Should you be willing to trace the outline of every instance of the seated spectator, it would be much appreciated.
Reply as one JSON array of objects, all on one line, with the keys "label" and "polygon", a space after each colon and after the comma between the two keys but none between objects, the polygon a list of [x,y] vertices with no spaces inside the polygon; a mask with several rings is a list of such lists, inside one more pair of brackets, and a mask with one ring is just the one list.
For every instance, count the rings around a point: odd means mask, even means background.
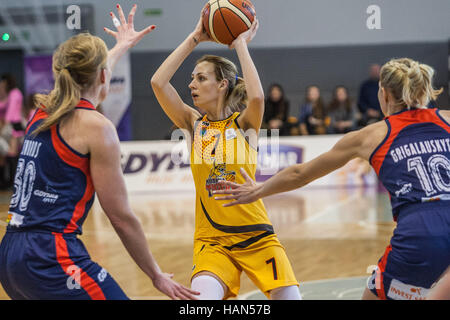
[{"label": "seated spectator", "polygon": [[3,74],[0,78],[0,91],[4,90],[7,94],[7,105],[5,117],[5,125],[10,125],[12,128],[11,133],[11,137],[9,141],[9,149],[6,158],[6,163],[8,168],[7,172],[8,176],[6,184],[6,188],[12,187],[20,150],[25,128],[24,129],[22,112],[23,96],[20,90],[17,88],[15,78],[10,74]]},{"label": "seated spectator", "polygon": [[326,128],[330,120],[327,118],[325,109],[323,101],[320,95],[320,90],[317,86],[313,85],[306,88],[306,93],[305,102],[300,108],[298,119],[299,126],[299,130],[301,135],[307,135],[326,134]]},{"label": "seated spectator", "polygon": [[22,110],[23,115],[24,127],[26,127],[26,126],[33,116],[35,112],[37,109],[34,98],[35,98],[35,94],[29,94],[26,98],[24,103],[23,106],[23,112]]},{"label": "seated spectator", "polygon": [[5,164],[6,166],[6,156],[9,149],[10,130],[10,126],[5,126],[5,117],[8,104],[7,105],[8,99],[8,94],[6,90],[6,86],[0,85],[0,189],[4,189],[6,187]]},{"label": "seated spectator", "polygon": [[378,96],[380,67],[377,63],[370,66],[369,73],[369,79],[363,82],[360,88],[358,103],[358,107],[360,112],[362,116],[359,126],[365,126],[380,120],[383,119],[383,115],[381,111],[380,105],[378,100]]},{"label": "seated spectator", "polygon": [[337,86],[334,91],[332,100],[328,107],[327,113],[330,119],[330,124],[328,128],[328,133],[335,134],[341,134],[346,133],[355,129],[357,115],[356,114],[356,109],[350,98],[348,94],[348,90],[343,86]]},{"label": "seated spectator", "polygon": [[264,128],[271,130],[274,129],[280,129],[280,135],[289,135],[286,121],[289,113],[289,101],[285,97],[283,88],[278,84],[272,84],[269,88],[268,92],[268,96],[265,102],[265,110],[263,118]]},{"label": "seated spectator", "polygon": [[6,90],[6,87],[0,85],[0,127],[3,127],[5,121],[5,117],[8,104],[7,105],[8,99],[8,94]]}]

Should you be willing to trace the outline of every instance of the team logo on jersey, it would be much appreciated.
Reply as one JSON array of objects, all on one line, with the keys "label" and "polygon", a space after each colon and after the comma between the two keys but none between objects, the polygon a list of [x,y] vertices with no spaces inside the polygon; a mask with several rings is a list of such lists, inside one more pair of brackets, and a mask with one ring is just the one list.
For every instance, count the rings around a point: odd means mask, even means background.
[{"label": "team logo on jersey", "polygon": [[98,276],[97,277],[100,282],[103,282],[106,278],[108,273],[107,272],[103,267],[98,274]]},{"label": "team logo on jersey", "polygon": [[227,141],[230,140],[235,139],[237,136],[236,131],[232,128],[228,128],[230,129],[226,129],[225,134],[226,139]]},{"label": "team logo on jersey", "polygon": [[233,122],[233,120],[228,120],[228,121],[225,126],[225,128],[229,128]]},{"label": "team logo on jersey", "polygon": [[[396,198],[397,197],[401,196],[399,195],[404,195],[412,191],[412,183],[404,183],[400,190],[395,191]],[[402,183],[398,183],[399,186]]]},{"label": "team logo on jersey", "polygon": [[392,281],[387,295],[391,298],[397,300],[425,300],[426,297],[429,291],[429,289],[424,288],[410,285],[403,283],[399,280],[393,279]]},{"label": "team logo on jersey", "polygon": [[[42,202],[47,203],[54,204],[57,200],[59,197],[59,195],[52,193],[46,192],[41,190],[36,190],[33,192],[33,196],[34,195],[41,198],[42,200]],[[51,189],[47,186],[46,188],[47,190]]]},{"label": "team logo on jersey", "polygon": [[226,163],[221,163],[217,165],[214,163],[213,167],[210,172],[207,180],[206,181],[206,189],[208,192],[209,197],[212,197],[212,192],[216,190],[221,190],[226,188],[219,183],[222,181],[228,181],[235,182],[236,178],[236,171],[226,171]]},{"label": "team logo on jersey", "polygon": [[18,227],[23,224],[23,222],[24,216],[13,212],[10,212],[10,215],[8,215],[9,225],[13,226]]}]

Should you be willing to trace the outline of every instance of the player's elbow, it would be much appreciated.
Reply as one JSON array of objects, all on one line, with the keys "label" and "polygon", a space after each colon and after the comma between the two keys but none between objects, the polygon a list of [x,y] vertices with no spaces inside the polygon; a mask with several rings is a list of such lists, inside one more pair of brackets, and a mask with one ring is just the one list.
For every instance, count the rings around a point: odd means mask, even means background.
[{"label": "player's elbow", "polygon": [[161,89],[163,85],[162,82],[159,77],[155,74],[154,74],[151,79],[150,83],[152,88],[155,90]]},{"label": "player's elbow", "polygon": [[254,96],[250,97],[249,98],[249,104],[254,105],[259,105],[264,106],[265,101],[264,100],[265,98],[263,93],[260,93]]},{"label": "player's elbow", "polygon": [[114,228],[118,228],[121,229],[134,224],[139,221],[135,214],[134,214],[129,206],[117,203],[116,205],[110,205],[102,206],[107,216]]},{"label": "player's elbow", "polygon": [[137,217],[130,211],[125,211],[123,212],[118,212],[110,213],[108,216],[111,223],[115,230],[119,233],[127,232],[125,231],[127,230],[134,229],[136,224],[140,223]]},{"label": "player's elbow", "polygon": [[248,98],[247,104],[248,108],[250,108],[255,111],[258,110],[259,113],[264,114],[264,103],[265,105],[264,99],[264,95],[261,96],[251,97]]}]

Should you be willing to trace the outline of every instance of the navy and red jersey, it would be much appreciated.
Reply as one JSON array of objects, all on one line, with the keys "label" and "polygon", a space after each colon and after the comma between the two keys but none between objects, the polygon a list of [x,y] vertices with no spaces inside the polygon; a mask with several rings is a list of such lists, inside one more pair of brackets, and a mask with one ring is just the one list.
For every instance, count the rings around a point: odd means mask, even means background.
[{"label": "navy and red jersey", "polygon": [[450,125],[439,113],[439,109],[417,109],[405,110],[384,118],[388,128],[388,132],[385,138],[372,154],[370,158],[370,162],[384,186],[389,192],[394,217],[396,221],[399,213],[405,210],[423,210],[427,208],[450,208],[450,180]]},{"label": "navy and red jersey", "polygon": [[[58,124],[53,126],[48,130],[39,133],[35,136],[31,134],[48,115],[42,110],[38,109],[28,124],[24,141],[17,167],[14,184],[14,193],[11,199],[8,218],[8,230],[39,230],[58,233],[67,233],[82,234],[81,227],[93,203],[95,194],[90,173],[89,156],[81,154],[72,148],[65,142],[60,133]],[[82,99],[76,108],[95,110],[95,108],[89,101]]]}]

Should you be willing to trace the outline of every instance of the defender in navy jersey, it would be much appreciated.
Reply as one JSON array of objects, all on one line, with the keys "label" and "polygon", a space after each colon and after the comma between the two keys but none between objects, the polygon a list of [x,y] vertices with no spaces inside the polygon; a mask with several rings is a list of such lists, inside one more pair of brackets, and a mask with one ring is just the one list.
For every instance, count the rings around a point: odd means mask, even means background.
[{"label": "defender in navy jersey", "polygon": [[[0,280],[7,294],[13,299],[127,299],[126,295],[107,272],[97,264],[91,261],[88,253],[76,235],[81,234],[81,227],[92,205],[94,198],[94,190],[89,167],[90,155],[83,155],[71,148],[61,136],[58,125],[53,125],[50,129],[33,136],[32,133],[49,115],[39,108],[27,126],[25,139],[19,159],[15,179],[15,190],[10,202],[7,231],[2,241],[0,253]],[[96,110],[94,106],[83,98],[74,109]],[[34,263],[23,263],[27,261]]]},{"label": "defender in navy jersey", "polygon": [[[94,190],[89,168],[89,155],[82,154],[70,147],[61,136],[58,125],[54,125],[49,129],[33,137],[32,133],[48,115],[43,109],[38,109],[27,126],[25,138],[18,162],[15,180],[15,189],[10,202],[7,231],[12,232],[26,230],[39,230],[48,232],[81,234],[81,227],[92,205],[94,198]],[[96,110],[88,100],[82,99],[74,109]]]},{"label": "defender in navy jersey", "polygon": [[173,299],[194,299],[195,292],[173,281],[171,275],[162,272],[149,251],[146,239],[139,221],[129,207],[125,185],[120,164],[120,146],[116,131],[111,122],[94,109],[106,97],[113,67],[121,56],[155,27],[151,26],[140,32],[134,31],[133,22],[136,6],[130,11],[127,23],[121,8],[117,5],[120,21],[111,13],[117,32],[106,30],[117,39],[117,44],[109,52],[103,40],[87,33],[80,33],[61,44],[54,53],[52,66],[55,80],[54,89],[47,95],[37,95],[36,104],[39,108],[35,113],[27,126],[26,135],[16,171],[13,195],[10,202],[7,231],[0,244],[0,281],[6,293],[13,299],[127,299],[126,295],[106,270],[91,260],[82,242],[76,237],[82,233],[82,225],[93,203],[95,191],[102,207],[130,255],[151,280],[156,288]]},{"label": "defender in navy jersey", "polygon": [[385,138],[370,157],[370,162],[385,187],[389,192],[394,220],[398,223],[390,244],[368,283],[369,289],[381,299],[424,299],[430,288],[450,264],[450,198],[450,126],[446,120],[442,118],[438,109],[413,109],[401,111],[384,119],[389,130]]},{"label": "defender in navy jersey", "polygon": [[222,200],[235,199],[224,206],[251,202],[266,196],[299,188],[346,164],[350,160],[358,157],[369,161],[381,181],[388,191],[391,200],[393,217],[397,225],[390,243],[372,275],[368,280],[368,285],[363,295],[363,299],[405,299],[410,300],[425,299],[430,289],[450,264],[450,111],[426,108],[430,100],[434,100],[443,91],[433,89],[432,82],[434,70],[430,67],[407,58],[389,60],[381,69],[380,86],[378,96],[385,119],[357,131],[348,133],[329,151],[306,163],[292,166],[284,170],[262,184],[256,184],[249,178],[244,185],[238,185],[227,182],[222,183],[234,189],[214,192],[216,194],[231,194],[218,198]]}]

